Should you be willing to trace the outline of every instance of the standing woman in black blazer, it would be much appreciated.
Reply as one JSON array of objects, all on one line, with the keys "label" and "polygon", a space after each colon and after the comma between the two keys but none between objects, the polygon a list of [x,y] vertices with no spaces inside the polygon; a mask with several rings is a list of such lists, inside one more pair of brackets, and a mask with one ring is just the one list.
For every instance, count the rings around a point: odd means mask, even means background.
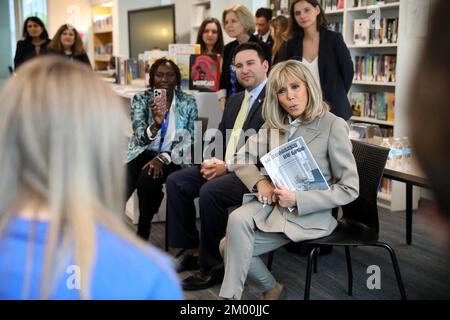
[{"label": "standing woman in black blazer", "polygon": [[299,60],[309,66],[315,77],[319,82],[324,96],[324,100],[328,102],[331,107],[331,112],[347,121],[351,116],[351,109],[347,95],[352,83],[354,73],[353,64],[349,51],[340,33],[331,31],[327,29],[327,21],[323,10],[317,0],[298,0],[293,2],[290,9],[289,28],[289,32],[290,38],[286,45],[286,50],[282,50],[285,57],[280,57],[280,61],[291,59]]},{"label": "standing woman in black blazer", "polygon": [[38,17],[33,16],[27,18],[24,23],[23,28],[23,39],[18,41],[15,55],[14,60],[14,68],[15,70],[23,63],[28,60],[37,56],[45,54],[47,51],[47,46],[50,42],[47,31],[44,24]]},{"label": "standing woman in black blazer", "polygon": [[53,39],[48,46],[49,53],[54,53],[59,54],[64,56],[70,60],[76,60],[86,64],[91,67],[90,61],[84,49],[82,41],[80,35],[76,29],[72,25],[68,24],[63,24],[58,30],[56,34]]}]

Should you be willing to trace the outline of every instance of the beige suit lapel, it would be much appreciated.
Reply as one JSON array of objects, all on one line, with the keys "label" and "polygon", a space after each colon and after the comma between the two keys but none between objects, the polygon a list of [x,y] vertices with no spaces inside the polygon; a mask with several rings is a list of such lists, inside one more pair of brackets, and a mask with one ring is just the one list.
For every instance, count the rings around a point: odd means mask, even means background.
[{"label": "beige suit lapel", "polygon": [[310,122],[299,126],[291,138],[291,140],[292,140],[301,136],[302,136],[306,144],[308,144],[317,137],[320,133],[319,127],[320,123],[320,117],[317,117],[317,118]]}]

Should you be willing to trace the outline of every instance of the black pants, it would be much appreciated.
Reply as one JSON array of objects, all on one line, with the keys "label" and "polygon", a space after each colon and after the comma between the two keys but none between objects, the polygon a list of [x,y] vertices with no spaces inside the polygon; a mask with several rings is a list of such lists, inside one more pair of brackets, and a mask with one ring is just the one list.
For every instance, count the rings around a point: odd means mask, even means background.
[{"label": "black pants", "polygon": [[156,152],[146,150],[127,164],[127,198],[128,200],[136,188],[139,201],[139,217],[137,235],[146,240],[148,240],[150,236],[151,220],[152,222],[153,217],[158,211],[164,195],[162,191],[162,186],[165,182],[168,175],[173,172],[180,169],[181,167],[172,163],[163,167],[163,176],[155,179],[152,175],[148,175],[148,168],[142,171],[142,167],[156,156]]},{"label": "black pants", "polygon": [[[225,235],[228,217],[228,208],[242,204],[242,194],[249,192],[247,188],[234,173],[229,173],[223,176],[207,181],[201,176],[199,167],[190,167],[176,172],[169,176],[166,182],[167,199],[168,231],[169,235],[168,242],[170,247],[194,249],[200,248],[199,265],[203,267],[218,265],[223,261],[219,251],[219,242]],[[196,212],[193,200],[199,196],[199,204],[201,225],[200,236],[196,226]]]}]

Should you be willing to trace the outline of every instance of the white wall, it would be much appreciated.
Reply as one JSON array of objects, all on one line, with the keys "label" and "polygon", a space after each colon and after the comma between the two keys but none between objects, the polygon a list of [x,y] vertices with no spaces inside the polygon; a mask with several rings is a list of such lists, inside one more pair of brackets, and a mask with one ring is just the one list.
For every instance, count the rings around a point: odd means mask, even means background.
[{"label": "white wall", "polygon": [[410,107],[408,104],[410,103],[409,98],[411,81],[414,81],[413,77],[420,54],[424,46],[430,20],[430,16],[433,7],[437,2],[434,0],[402,0],[399,19],[399,35],[397,72],[398,76],[396,90],[395,118],[400,120],[395,122],[395,128],[394,133],[396,137],[409,136],[408,119],[407,113]]},{"label": "white wall", "polygon": [[161,0],[114,0],[113,11],[113,54],[117,56],[124,56],[129,57],[129,46],[128,23],[128,11],[158,6],[162,5],[161,4]]},{"label": "white wall", "polygon": [[48,31],[50,38],[53,38],[60,26],[67,23],[74,25],[78,32],[84,36],[83,42],[84,42],[88,54],[91,58],[93,55],[93,37],[92,32],[91,9],[91,0],[48,0],[47,4],[48,8]]}]

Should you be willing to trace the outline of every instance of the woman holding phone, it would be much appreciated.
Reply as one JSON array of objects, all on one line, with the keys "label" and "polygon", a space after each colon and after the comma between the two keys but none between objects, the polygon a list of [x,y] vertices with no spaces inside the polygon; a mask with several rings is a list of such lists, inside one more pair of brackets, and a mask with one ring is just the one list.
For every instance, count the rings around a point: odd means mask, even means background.
[{"label": "woman holding phone", "polygon": [[171,154],[175,147],[178,150],[185,150],[191,145],[194,135],[194,123],[197,119],[198,112],[195,98],[191,95],[184,93],[180,88],[181,75],[178,66],[171,60],[161,58],[154,62],[150,69],[149,90],[135,95],[132,102],[131,111],[131,117],[133,129],[133,134],[129,141],[127,159],[127,200],[136,188],[139,201],[139,218],[137,234],[145,240],[149,240],[151,223],[153,215],[157,213],[163,197],[162,186],[169,174],[181,168],[187,159],[178,158],[178,154]]}]

